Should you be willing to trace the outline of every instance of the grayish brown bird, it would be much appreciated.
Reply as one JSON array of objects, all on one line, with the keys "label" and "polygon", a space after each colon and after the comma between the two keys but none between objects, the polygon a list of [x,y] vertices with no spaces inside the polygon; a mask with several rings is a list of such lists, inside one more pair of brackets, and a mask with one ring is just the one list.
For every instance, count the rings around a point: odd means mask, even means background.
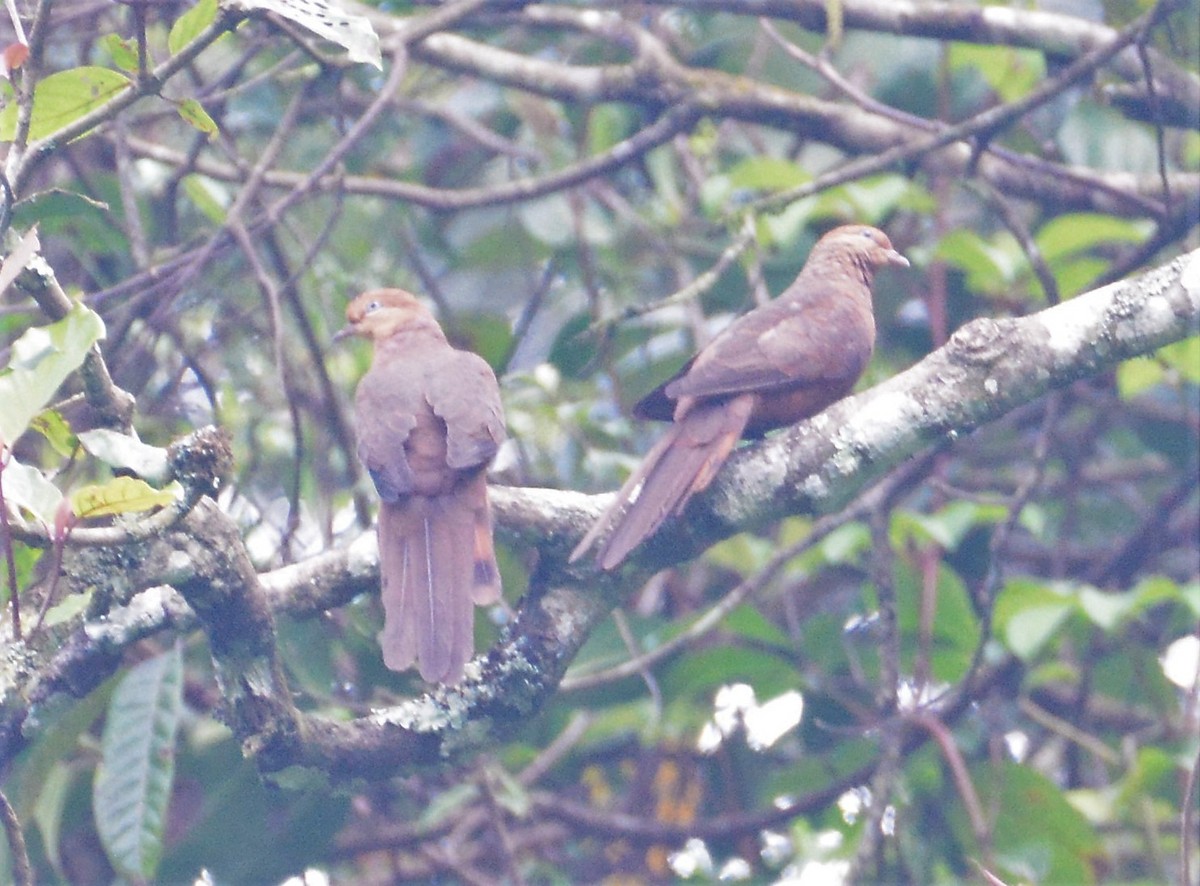
[{"label": "grayish brown bird", "polygon": [[739,440],[810,417],[849,393],[869,362],[876,337],[871,288],[876,270],[884,266],[909,266],[882,231],[862,224],[836,228],[819,239],[798,277],[777,299],[738,318],[697,354],[677,376],[638,404],[635,415],[673,421],[666,434],[655,444],[616,496],[574,549],[570,560],[575,561],[599,540],[597,562],[602,569],[612,570],[669,517],[680,514],[692,496],[706,488]]},{"label": "grayish brown bird", "polygon": [[373,364],[357,386],[355,403],[358,455],[367,468],[381,500],[377,529],[385,626],[379,637],[386,665],[400,671],[416,664],[425,681],[456,685],[473,653],[473,606],[492,604],[500,599],[500,578],[495,557],[485,471],[506,435],[498,383],[489,365],[478,355],[453,348],[429,310],[410,293],[397,289],[381,289],[360,294],[346,308],[347,326],[337,335],[358,335],[374,342]]}]

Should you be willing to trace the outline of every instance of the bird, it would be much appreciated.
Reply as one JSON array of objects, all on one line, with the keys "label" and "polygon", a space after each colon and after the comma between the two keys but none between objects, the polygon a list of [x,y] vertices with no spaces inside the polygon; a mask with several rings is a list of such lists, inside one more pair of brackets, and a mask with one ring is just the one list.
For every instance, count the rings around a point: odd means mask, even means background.
[{"label": "bird", "polygon": [[741,316],[711,340],[674,377],[638,403],[633,412],[639,417],[672,421],[670,425],[573,550],[568,561],[576,562],[599,540],[596,563],[604,571],[616,569],[634,548],[655,533],[667,518],[681,514],[691,497],[707,488],[740,439],[759,437],[771,430],[811,417],[849,393],[866,367],[874,347],[875,327],[871,289],[876,271],[884,266],[909,267],[909,261],[894,248],[885,232],[868,225],[842,225],[819,238],[797,278],[776,299]]},{"label": "bird", "polygon": [[457,685],[474,650],[473,606],[497,603],[501,595],[485,471],[507,435],[499,386],[491,367],[480,355],[453,347],[430,310],[415,295],[395,287],[369,291],[355,297],[346,308],[346,325],[334,338],[357,336],[373,342],[373,360],[354,393],[357,454],[369,473],[380,500],[377,530],[384,625],[379,637],[384,662],[391,670],[402,671],[416,664],[422,678],[429,683]]}]

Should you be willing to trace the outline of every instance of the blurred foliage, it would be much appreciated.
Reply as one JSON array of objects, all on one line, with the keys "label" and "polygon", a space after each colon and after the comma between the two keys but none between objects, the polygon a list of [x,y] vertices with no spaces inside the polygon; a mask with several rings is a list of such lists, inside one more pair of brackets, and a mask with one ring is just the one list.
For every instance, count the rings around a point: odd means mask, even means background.
[{"label": "blurred foliage", "polygon": [[[915,266],[877,281],[878,345],[864,387],[903,371],[973,317],[1027,314],[1198,246],[1194,211],[1177,208],[1200,193],[1200,127],[1156,126],[1106,100],[1103,88],[1129,79],[1108,69],[972,143],[1009,154],[1044,172],[1043,187],[1016,194],[938,157],[914,158],[776,206],[759,202],[884,149],[873,128],[936,120],[949,124],[1028,95],[1088,48],[1057,45],[1014,7],[1015,45],[870,32],[849,17],[836,47],[794,21],[774,22],[784,37],[892,111],[878,115],[767,36],[755,4],[602,4],[604,27],[579,4],[546,4],[566,20],[530,20],[512,3],[449,23],[449,33],[582,78],[628,62],[651,36],[701,86],[729,73],[744,91],[828,102],[825,128],[714,104],[686,131],[529,200],[503,190],[620,149],[681,99],[667,90],[583,99],[520,68],[474,70],[418,43],[377,69],[260,17],[217,39],[218,5],[54,3],[43,52],[1,82],[0,140],[40,139],[79,122],[133,83],[152,87],[83,133],[41,143],[36,164],[11,143],[2,217],[12,239],[37,225],[43,259],[78,306],[53,325],[15,288],[0,303],[2,491],[21,517],[52,524],[60,501],[93,489],[93,514],[124,513],[174,498],[121,474],[196,427],[214,422],[232,433],[236,468],[219,501],[238,522],[256,568],[272,569],[348,543],[370,529],[370,509],[346,419],[348,398],[369,357],[360,346],[329,347],[347,299],[365,287],[400,284],[430,297],[454,343],[481,352],[501,376],[511,441],[495,464],[499,482],[596,491],[614,488],[661,431],[628,418],[630,408],[735,315],[790,283],[820,233],[845,220],[880,224]],[[1164,663],[1200,625],[1200,336],[1028,404],[948,448],[888,508],[882,531],[851,519],[807,545],[815,521],[801,517],[720,543],[690,564],[656,575],[587,640],[559,694],[474,765],[334,788],[303,772],[264,783],[226,728],[204,637],[166,632],[106,652],[117,675],[74,698],[67,685],[29,708],[20,754],[0,761],[2,787],[23,827],[37,882],[425,882],[651,882],[656,881],[917,882],[1140,883],[1179,881],[1181,855],[1200,870],[1197,842],[1183,843],[1200,737],[1198,687],[1171,683]],[[415,675],[389,673],[378,658],[378,603],[366,595],[312,618],[278,618],[281,655],[299,705],[342,721],[422,691]],[[102,352],[116,383],[136,397],[139,443],[114,445],[54,394],[103,331]],[[1196,10],[1183,3],[1146,33],[1158,63],[1196,78]],[[5,539],[17,584],[36,611],[57,553]],[[505,597],[514,606],[537,559],[500,535]],[[1077,23],[1123,27],[1152,6],[1143,2],[1083,2]],[[372,12],[383,36],[456,4],[384,3]],[[81,593],[49,610],[50,645],[100,610]],[[793,691],[804,699],[801,721],[764,747],[755,732]],[[700,293],[674,300],[748,228],[754,235]],[[161,85],[139,75],[141,32],[150,68],[196,53]],[[494,642],[510,615],[502,606],[477,620],[478,647]],[[691,631],[742,583],[753,584],[713,629]],[[604,679],[607,669],[673,644],[643,672]],[[1048,185],[1073,183],[1091,196],[1071,202]],[[20,139],[23,94],[34,108]]]}]

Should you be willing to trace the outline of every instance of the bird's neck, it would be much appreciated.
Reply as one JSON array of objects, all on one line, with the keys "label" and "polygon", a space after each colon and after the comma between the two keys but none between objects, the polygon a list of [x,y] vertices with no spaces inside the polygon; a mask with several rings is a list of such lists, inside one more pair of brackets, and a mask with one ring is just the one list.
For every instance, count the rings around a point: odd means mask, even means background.
[{"label": "bird's neck", "polygon": [[376,353],[402,353],[410,351],[417,347],[433,343],[446,343],[446,336],[434,318],[413,318],[409,317],[404,323],[390,329],[379,330],[374,337]]},{"label": "bird's neck", "polygon": [[839,252],[811,258],[803,270],[804,275],[813,279],[847,279],[860,283],[869,290],[873,281],[875,268],[864,256]]}]

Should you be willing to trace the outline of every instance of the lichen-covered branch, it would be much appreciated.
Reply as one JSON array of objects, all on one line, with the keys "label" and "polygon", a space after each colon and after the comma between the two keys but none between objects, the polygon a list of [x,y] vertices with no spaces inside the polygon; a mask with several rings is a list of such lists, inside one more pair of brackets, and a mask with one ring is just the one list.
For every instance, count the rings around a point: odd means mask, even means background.
[{"label": "lichen-covered branch", "polygon": [[[86,692],[119,664],[122,645],[146,635],[146,620],[164,630],[202,627],[214,655],[227,720],[265,771],[308,765],[336,778],[383,777],[471,752],[505,737],[548,699],[591,629],[651,572],[693,557],[717,540],[792,514],[830,512],[922,449],[954,440],[1049,391],[1200,331],[1200,254],[1199,249],[1133,279],[1101,288],[1025,318],[979,319],[960,329],[946,345],[907,371],[759,444],[736,452],[709,491],[697,497],[681,520],[669,524],[616,575],[596,573],[588,563],[567,567],[564,557],[607,498],[562,491],[495,487],[491,493],[500,535],[507,543],[538,549],[539,563],[515,620],[497,647],[471,665],[464,685],[431,693],[347,724],[297,712],[278,664],[272,613],[315,614],[374,587],[377,567],[372,539],[264,575],[255,575],[234,525],[207,499],[187,519],[155,540],[135,542],[139,550],[88,548],[89,566],[73,565],[73,581],[95,584],[105,575],[118,575],[127,592],[102,625],[80,625],[53,654],[10,647],[0,688],[0,747],[20,743],[27,706],[61,692]],[[40,676],[23,694],[16,673],[37,671]],[[124,617],[137,606],[147,619]]]}]

